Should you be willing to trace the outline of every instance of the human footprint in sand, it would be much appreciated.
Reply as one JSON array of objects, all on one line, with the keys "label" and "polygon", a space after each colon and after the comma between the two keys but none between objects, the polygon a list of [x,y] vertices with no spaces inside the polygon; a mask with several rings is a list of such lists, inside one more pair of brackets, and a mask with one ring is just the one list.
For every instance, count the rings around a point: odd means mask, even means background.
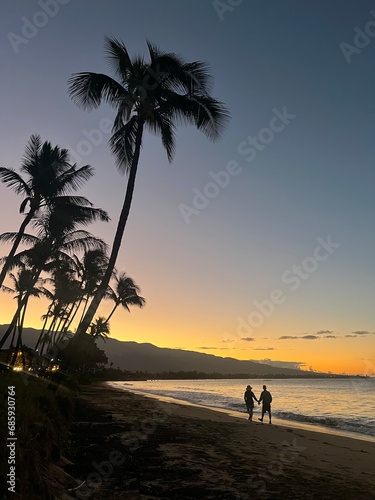
[{"label": "human footprint in sand", "polygon": [[270,392],[267,389],[266,385],[263,385],[263,390],[259,398],[258,403],[259,405],[262,401],[262,413],[261,418],[257,419],[263,422],[264,415],[267,411],[268,412],[269,418],[269,424],[271,424],[271,408],[272,396]]},{"label": "human footprint in sand", "polygon": [[253,414],[254,404],[254,400],[258,402],[259,404],[259,402],[255,395],[252,391],[252,386],[248,385],[244,394],[244,398],[249,416],[249,420],[252,420]]}]

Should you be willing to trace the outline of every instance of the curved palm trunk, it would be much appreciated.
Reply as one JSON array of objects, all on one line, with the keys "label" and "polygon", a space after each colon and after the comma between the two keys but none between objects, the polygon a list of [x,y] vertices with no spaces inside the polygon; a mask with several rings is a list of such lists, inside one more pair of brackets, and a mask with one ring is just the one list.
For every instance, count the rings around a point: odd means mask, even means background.
[{"label": "curved palm trunk", "polygon": [[12,353],[15,348],[15,344],[14,344],[17,327],[17,326],[18,325],[14,324],[12,337],[8,348],[8,353],[6,361],[8,365],[9,364],[10,364],[13,355]]},{"label": "curved palm trunk", "polygon": [[15,337],[16,329],[13,329],[13,334],[11,340],[10,339],[9,349],[12,349],[14,347],[14,343]]},{"label": "curved palm trunk", "polygon": [[8,338],[13,332],[13,330],[16,326],[18,316],[19,315],[15,314],[12,319],[12,320],[2,338],[0,341],[0,349],[2,349],[5,343]]},{"label": "curved palm trunk", "polygon": [[134,153],[128,181],[124,203],[120,216],[113,244],[111,254],[109,258],[107,269],[84,317],[80,323],[77,329],[76,335],[85,334],[94,317],[108,286],[115,266],[126,224],[129,215],[134,188],[140,153],[144,122],[140,121],[137,131]]},{"label": "curved palm trunk", "polygon": [[47,323],[49,316],[48,314],[52,307],[53,303],[53,301],[48,308],[48,310],[46,314],[46,319],[45,319],[37,341],[34,348],[34,351],[37,351],[40,344],[42,340],[47,324]]},{"label": "curved palm trunk", "polygon": [[105,324],[109,324],[108,323],[120,304],[115,304],[115,305],[109,315],[105,321]]},{"label": "curved palm trunk", "polygon": [[46,316],[41,330],[36,344],[34,348],[35,352],[37,350],[40,344],[44,334],[47,324],[49,316],[50,311],[51,311],[54,304],[54,301],[52,301],[47,310]]},{"label": "curved palm trunk", "polygon": [[87,307],[88,307],[88,303],[90,296],[89,294],[86,294],[86,298],[84,298],[81,300],[85,302],[83,306],[81,317],[79,321],[79,325],[81,323],[86,313]]},{"label": "curved palm trunk", "polygon": [[[21,349],[22,352],[22,337],[23,325],[26,312],[27,305],[28,299],[27,299],[24,305],[22,310],[19,312],[17,320],[17,325],[18,333],[15,350],[13,357],[10,363],[11,366],[14,366],[17,360],[18,354],[18,353]],[[23,354],[22,356],[22,360],[23,368],[25,367],[25,359]]]},{"label": "curved palm trunk", "polygon": [[53,333],[51,345],[55,345],[57,342],[57,338],[61,332],[63,327],[65,323],[65,317],[64,319],[65,310],[67,309],[63,309],[61,313],[61,316],[56,324],[55,328]]},{"label": "curved palm trunk", "polygon": [[71,319],[70,319],[73,314],[74,317],[73,309],[74,311],[74,305],[73,303],[68,311],[68,304],[64,310],[64,316],[60,324],[59,325],[58,331],[55,338],[55,344],[58,344],[62,338],[64,334],[68,329],[68,325],[71,321]]},{"label": "curved palm trunk", "polygon": [[0,274],[0,288],[3,283],[13,258],[21,241],[24,234],[26,228],[32,219],[35,213],[35,209],[31,208],[29,212],[22,223],[17,234],[17,236],[9,253]]},{"label": "curved palm trunk", "polygon": [[23,327],[26,313],[27,305],[27,301],[20,317],[18,328],[17,350],[21,350],[22,356],[22,366],[24,370],[26,366],[25,353],[24,355],[23,344],[22,336],[23,332]]},{"label": "curved palm trunk", "polygon": [[18,303],[18,306],[11,322],[7,330],[0,341],[0,348],[1,350],[12,331],[13,326],[15,325],[18,319],[21,315],[22,309],[27,303],[31,293],[31,291],[37,282],[40,275],[42,271],[42,268],[38,268],[36,265],[35,269],[35,273],[33,274],[33,278],[29,286],[29,290],[25,292],[25,293]]},{"label": "curved palm trunk", "polygon": [[65,325],[64,326],[64,330],[65,328],[67,332],[68,331],[77,314],[80,307],[83,299],[80,299],[80,300],[76,302],[75,309],[75,311],[72,307],[72,313],[67,319],[67,321]]}]

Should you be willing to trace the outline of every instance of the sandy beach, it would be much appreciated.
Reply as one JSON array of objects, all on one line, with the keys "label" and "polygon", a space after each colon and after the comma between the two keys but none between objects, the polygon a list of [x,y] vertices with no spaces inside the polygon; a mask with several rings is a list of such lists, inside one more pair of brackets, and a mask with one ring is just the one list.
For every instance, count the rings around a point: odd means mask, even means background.
[{"label": "sandy beach", "polygon": [[77,411],[76,423],[71,430],[72,454],[67,457],[74,464],[65,466],[66,475],[65,482],[71,498],[119,499],[229,499],[244,500],[254,498],[307,499],[342,499],[375,498],[375,443],[338,436],[255,421],[250,423],[245,416],[237,418],[221,412],[189,405],[170,403],[101,385],[83,387],[76,399]]}]

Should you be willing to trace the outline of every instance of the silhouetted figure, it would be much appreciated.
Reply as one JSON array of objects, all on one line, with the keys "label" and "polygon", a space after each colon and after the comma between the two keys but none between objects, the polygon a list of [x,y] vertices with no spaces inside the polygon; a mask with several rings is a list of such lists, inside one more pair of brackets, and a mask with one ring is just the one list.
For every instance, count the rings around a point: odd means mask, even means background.
[{"label": "silhouetted figure", "polygon": [[262,401],[262,413],[261,418],[258,419],[262,422],[263,422],[264,415],[267,411],[269,415],[269,424],[271,424],[271,408],[272,396],[270,392],[267,389],[266,385],[263,385],[263,390],[260,396],[258,403],[259,405]]},{"label": "silhouetted figure", "polygon": [[248,385],[244,394],[244,398],[249,416],[249,420],[252,420],[253,414],[254,404],[254,400],[258,402],[259,404],[259,402],[255,395],[252,391],[252,386]]}]

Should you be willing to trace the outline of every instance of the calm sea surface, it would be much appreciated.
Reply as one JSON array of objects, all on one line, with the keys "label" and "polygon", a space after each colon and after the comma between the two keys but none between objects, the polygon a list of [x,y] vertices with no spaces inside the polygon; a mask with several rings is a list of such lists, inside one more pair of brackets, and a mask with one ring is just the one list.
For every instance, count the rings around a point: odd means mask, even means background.
[{"label": "calm sea surface", "polygon": [[[241,414],[246,417],[243,396],[247,384],[251,385],[255,394],[258,398],[262,390],[262,385],[266,384],[273,397],[272,410],[274,423],[310,426],[317,429],[340,434],[353,433],[353,437],[364,438],[375,443],[375,378],[351,378],[349,379],[318,379],[306,380],[300,379],[276,380],[247,380],[241,379],[221,380],[154,380],[135,382],[107,382],[114,387],[162,397],[167,397],[211,408],[218,408]],[[255,404],[255,421],[260,415],[260,406]],[[264,421],[268,422],[268,416]]]}]

